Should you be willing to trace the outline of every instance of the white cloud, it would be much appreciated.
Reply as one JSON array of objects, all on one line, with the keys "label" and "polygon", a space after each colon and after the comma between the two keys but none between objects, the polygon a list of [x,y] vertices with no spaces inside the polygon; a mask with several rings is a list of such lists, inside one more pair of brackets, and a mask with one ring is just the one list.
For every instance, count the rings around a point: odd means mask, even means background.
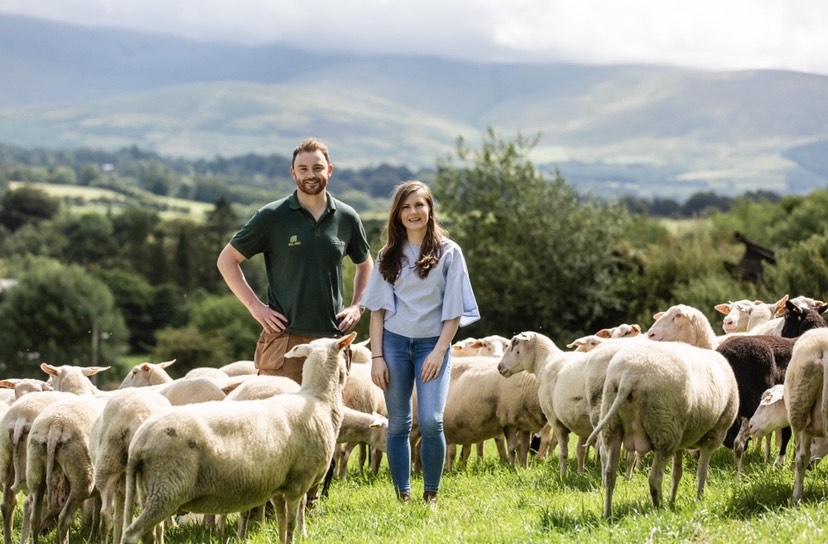
[{"label": "white cloud", "polygon": [[815,0],[615,0],[327,0],[306,3],[293,0],[37,0],[4,0],[0,12],[22,14],[79,24],[120,27],[179,35],[195,39],[228,41],[252,44],[283,43],[305,48],[373,53],[438,55],[467,60],[548,61],[672,64],[690,67],[716,69],[775,68],[828,73],[828,1]]}]

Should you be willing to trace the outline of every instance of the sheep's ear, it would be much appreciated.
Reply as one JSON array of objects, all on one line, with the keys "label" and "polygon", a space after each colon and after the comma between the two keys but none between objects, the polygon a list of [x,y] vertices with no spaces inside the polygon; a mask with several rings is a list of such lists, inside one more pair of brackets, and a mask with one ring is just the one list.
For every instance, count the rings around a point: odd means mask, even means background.
[{"label": "sheep's ear", "polygon": [[49,364],[44,362],[40,366],[41,369],[46,373],[52,376],[57,376],[58,372],[57,368],[52,365]]},{"label": "sheep's ear", "polygon": [[92,367],[85,367],[82,371],[84,375],[88,377],[96,374],[102,371],[108,370],[111,366],[101,367],[96,366]]},{"label": "sheep's ear", "polygon": [[349,334],[343,337],[338,340],[338,348],[343,349],[346,347],[350,346],[352,342],[353,342],[357,335],[356,331],[354,331]]},{"label": "sheep's ear", "polygon": [[653,315],[653,319],[657,321],[658,320],[665,315],[665,312],[657,312],[657,313]]},{"label": "sheep's ear", "polygon": [[610,338],[611,334],[611,330],[604,328],[606,329],[602,329],[595,333],[595,336],[603,338]]},{"label": "sheep's ear", "polygon": [[0,380],[0,388],[13,389],[14,389],[15,385],[11,380],[5,379],[7,380]]},{"label": "sheep's ear", "polygon": [[311,348],[310,344],[299,344],[290,349],[289,351],[284,354],[284,358],[293,358],[308,357],[311,352]]},{"label": "sheep's ear", "polygon": [[579,339],[576,340],[568,344],[566,344],[566,347],[571,348],[578,346],[583,345],[583,341],[582,341]]},{"label": "sheep's ear", "polygon": [[714,309],[721,313],[725,315],[729,314],[731,305],[726,303],[722,303],[714,306]]},{"label": "sheep's ear", "polygon": [[166,368],[176,362],[176,359],[171,359],[173,360],[158,363],[157,365],[161,368]]},{"label": "sheep's ear", "polygon": [[641,333],[641,328],[639,324],[633,324],[632,327],[632,329],[635,334],[631,334],[631,336],[637,335]]}]

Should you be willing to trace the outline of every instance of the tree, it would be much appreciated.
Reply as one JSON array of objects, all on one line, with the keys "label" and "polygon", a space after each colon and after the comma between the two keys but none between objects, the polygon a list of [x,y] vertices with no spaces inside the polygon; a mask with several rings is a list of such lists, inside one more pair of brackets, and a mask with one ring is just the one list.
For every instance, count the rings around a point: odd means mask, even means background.
[{"label": "tree", "polygon": [[46,220],[51,219],[56,216],[60,208],[60,202],[57,198],[51,197],[43,190],[27,186],[23,186],[18,189],[6,192],[0,203],[0,223],[11,231],[14,231],[25,225],[30,224],[36,225]]},{"label": "tree", "polygon": [[624,253],[617,251],[631,220],[623,207],[582,200],[560,175],[548,182],[526,157],[537,141],[518,136],[515,141],[500,141],[490,128],[480,150],[468,150],[460,138],[457,144],[457,165],[451,157],[438,162],[435,180],[435,197],[451,234],[463,249],[483,319],[473,330],[509,335],[522,330],[536,330],[553,338],[570,339],[568,335],[616,324],[626,315],[626,302],[617,272],[625,266]]},{"label": "tree", "polygon": [[38,365],[42,361],[57,364],[92,365],[111,365],[123,350],[127,340],[127,331],[122,316],[115,306],[114,299],[106,285],[77,266],[66,266],[44,259],[36,259],[27,266],[17,285],[5,293],[0,303],[0,369],[6,377],[43,377]]},{"label": "tree", "polygon": [[[261,325],[253,319],[246,308],[238,300],[233,294],[220,296],[209,296],[196,303],[191,305],[189,313],[190,317],[189,324],[205,336],[219,338],[225,340],[223,349],[233,360],[252,359],[261,329]],[[229,360],[225,363],[233,362]]]},{"label": "tree", "polygon": [[79,216],[67,216],[61,223],[59,228],[66,236],[68,243],[64,250],[64,255],[67,262],[79,264],[87,268],[97,267],[114,258],[118,251],[113,234],[113,226],[108,217],[97,213],[89,213]]}]

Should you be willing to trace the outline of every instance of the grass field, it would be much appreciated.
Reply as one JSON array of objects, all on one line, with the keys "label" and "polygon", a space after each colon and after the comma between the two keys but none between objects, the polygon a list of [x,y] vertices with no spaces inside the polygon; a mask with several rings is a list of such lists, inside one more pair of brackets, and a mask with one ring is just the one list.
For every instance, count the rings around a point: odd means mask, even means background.
[{"label": "grass field", "polygon": [[[746,453],[742,478],[735,478],[731,451],[721,448],[713,457],[704,499],[695,501],[695,460],[686,456],[684,473],[675,507],[652,508],[647,481],[648,462],[628,480],[619,477],[614,498],[614,518],[602,520],[603,493],[599,469],[593,456],[584,475],[575,473],[574,455],[564,480],[559,477],[557,451],[543,463],[531,457],[529,466],[512,471],[495,459],[494,448],[487,448],[486,457],[480,461],[472,457],[467,468],[454,470],[443,477],[438,509],[434,512],[421,501],[422,480],[415,475],[411,486],[415,499],[404,505],[395,499],[385,463],[378,476],[358,474],[354,454],[348,480],[334,480],[330,493],[307,517],[308,537],[299,541],[326,543],[454,543],[643,542],[734,543],[825,542],[828,523],[826,467],[819,465],[807,475],[803,504],[796,508],[790,506],[793,470],[764,464],[756,447]],[[236,543],[268,544],[279,540],[276,522],[252,526],[242,541],[235,537],[236,519],[231,516],[225,533],[206,530],[197,522],[167,528],[166,544]],[[71,542],[83,542],[86,531],[76,523]],[[664,477],[664,495],[669,496],[670,470]]]}]

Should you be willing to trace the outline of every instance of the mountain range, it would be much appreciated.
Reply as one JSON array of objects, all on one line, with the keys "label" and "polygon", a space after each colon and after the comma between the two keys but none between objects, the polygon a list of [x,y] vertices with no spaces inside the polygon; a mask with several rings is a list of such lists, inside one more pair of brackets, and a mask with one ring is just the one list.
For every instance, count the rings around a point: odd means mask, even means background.
[{"label": "mountain range", "polygon": [[313,134],[328,142],[336,165],[354,168],[385,163],[420,168],[433,166],[436,160],[454,156],[458,137],[474,150],[490,127],[500,138],[540,137],[529,157],[542,172],[558,171],[580,191],[606,196],[626,194],[644,198],[660,197],[682,199],[696,192],[711,191],[729,196],[759,190],[798,195],[828,185],[828,77],[788,71],[700,71],[661,66],[475,63],[432,57],[366,56],[305,50],[276,45],[254,46],[199,42],[170,36],[104,28],[88,28],[0,14],[0,142],[27,148],[118,148],[134,146],[172,157],[195,158],[229,157],[249,153],[288,155],[300,139]]}]

